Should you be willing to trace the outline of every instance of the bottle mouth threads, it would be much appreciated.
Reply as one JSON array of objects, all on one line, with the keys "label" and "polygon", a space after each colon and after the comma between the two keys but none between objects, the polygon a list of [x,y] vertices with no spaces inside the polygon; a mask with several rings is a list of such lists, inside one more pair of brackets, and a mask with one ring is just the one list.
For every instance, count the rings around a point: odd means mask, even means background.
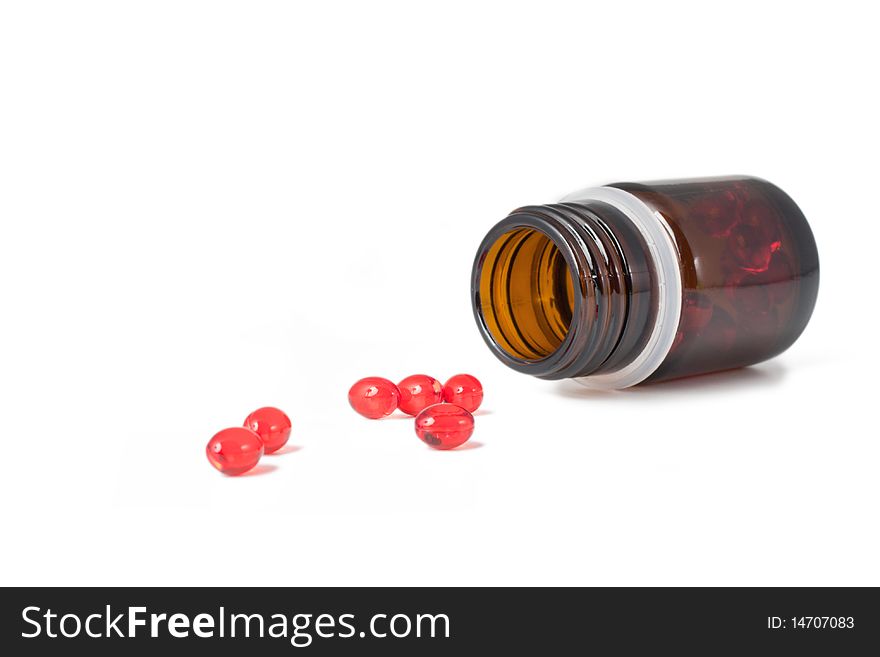
[{"label": "bottle mouth threads", "polygon": [[659,280],[651,249],[638,225],[615,205],[593,199],[583,202],[530,206],[516,210],[490,230],[480,246],[474,263],[471,287],[474,314],[484,340],[499,359],[514,370],[547,379],[588,377],[580,381],[599,381],[595,387],[611,388],[634,384],[630,366],[650,343],[658,318]]},{"label": "bottle mouth threads", "polygon": [[512,358],[530,362],[549,357],[562,345],[569,331],[575,304],[573,274],[561,250],[549,235],[534,227],[518,226],[500,235],[485,252],[479,283],[480,311],[487,330],[497,345]]}]

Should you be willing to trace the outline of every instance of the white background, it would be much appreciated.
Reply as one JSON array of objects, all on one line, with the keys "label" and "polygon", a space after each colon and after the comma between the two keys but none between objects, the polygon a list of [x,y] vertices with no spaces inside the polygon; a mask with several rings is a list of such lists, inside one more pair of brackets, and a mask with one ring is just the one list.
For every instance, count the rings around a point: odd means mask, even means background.
[{"label": "white background", "polygon": [[[871,3],[556,3],[531,3],[7,2],[0,11],[0,402],[2,429],[0,579],[3,584],[546,585],[880,585],[880,448],[877,443],[878,217],[878,43]],[[589,394],[570,382],[545,382],[514,373],[495,360],[475,330],[468,293],[472,257],[483,234],[511,209],[605,182],[732,173],[764,176],[792,194],[812,223],[821,254],[822,282],[815,316],[800,341],[780,358],[746,370],[611,394]],[[461,370],[481,377],[487,393],[470,449],[441,454],[419,443],[409,419],[363,420],[348,408],[346,389],[359,376],[427,373],[444,378]],[[267,403],[284,408],[294,420],[293,448],[241,479],[221,476],[205,460],[204,446],[212,434]]]}]

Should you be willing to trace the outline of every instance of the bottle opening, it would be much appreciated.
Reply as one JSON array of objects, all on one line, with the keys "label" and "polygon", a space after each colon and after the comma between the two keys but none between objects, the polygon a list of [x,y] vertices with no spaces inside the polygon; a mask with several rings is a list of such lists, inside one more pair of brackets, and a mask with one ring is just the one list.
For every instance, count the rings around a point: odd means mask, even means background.
[{"label": "bottle opening", "polygon": [[502,234],[489,248],[481,268],[479,285],[481,309],[486,327],[497,345],[513,358],[530,361],[540,360],[549,356],[561,346],[569,330],[574,308],[574,279],[564,256],[551,238],[539,230],[529,227],[521,227]]},{"label": "bottle opening", "polygon": [[471,301],[480,333],[496,357],[513,370],[548,380],[587,377],[607,388],[623,387],[637,383],[651,374],[666,355],[681,314],[680,276],[677,253],[671,235],[649,207],[628,193],[611,187],[584,191],[584,199],[562,203],[520,207],[496,224],[481,242],[474,261],[471,282]]}]

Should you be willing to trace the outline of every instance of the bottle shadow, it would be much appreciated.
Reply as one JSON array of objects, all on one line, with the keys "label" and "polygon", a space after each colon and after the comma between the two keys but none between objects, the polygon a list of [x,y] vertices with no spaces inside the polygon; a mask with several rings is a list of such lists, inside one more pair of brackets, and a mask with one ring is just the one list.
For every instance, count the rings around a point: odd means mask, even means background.
[{"label": "bottle shadow", "polygon": [[576,381],[567,380],[559,382],[557,391],[560,396],[576,399],[584,399],[608,401],[633,401],[637,399],[663,399],[671,396],[728,394],[736,391],[760,388],[771,388],[777,386],[786,378],[787,370],[782,364],[774,362],[760,365],[662,382],[644,384],[621,390],[612,391],[594,390],[581,386]]}]

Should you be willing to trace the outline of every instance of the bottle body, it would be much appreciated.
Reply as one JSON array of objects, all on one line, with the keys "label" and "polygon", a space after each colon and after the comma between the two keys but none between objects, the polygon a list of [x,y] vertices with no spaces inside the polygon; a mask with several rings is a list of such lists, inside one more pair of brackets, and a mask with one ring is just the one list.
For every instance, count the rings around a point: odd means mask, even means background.
[{"label": "bottle body", "polygon": [[492,229],[479,248],[472,276],[472,301],[477,322],[488,345],[503,362],[514,369],[544,378],[574,378],[593,388],[615,388],[745,366],[771,358],[789,347],[806,327],[817,296],[819,271],[817,251],[812,233],[801,211],[783,191],[765,181],[747,176],[644,183],[620,183],[573,193],[558,204],[519,208]]}]

